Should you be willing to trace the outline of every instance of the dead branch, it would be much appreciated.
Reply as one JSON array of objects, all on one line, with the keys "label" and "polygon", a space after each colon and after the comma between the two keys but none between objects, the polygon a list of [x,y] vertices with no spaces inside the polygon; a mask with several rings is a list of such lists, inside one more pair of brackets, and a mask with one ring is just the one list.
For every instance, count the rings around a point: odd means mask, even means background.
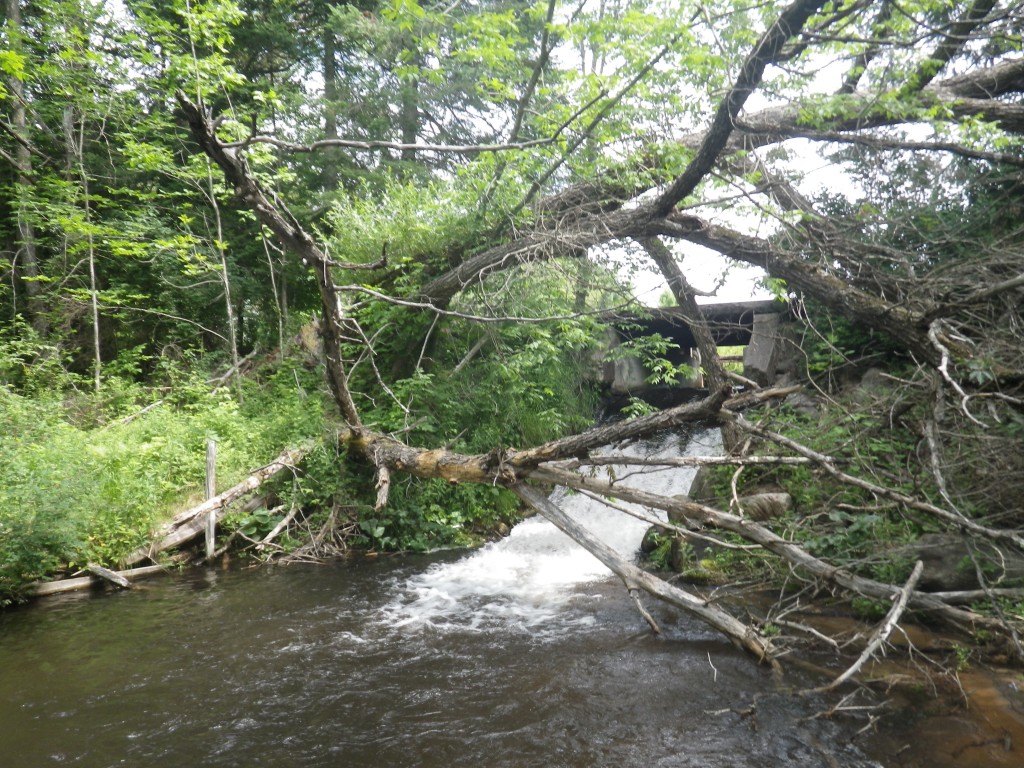
[{"label": "dead branch", "polygon": [[[603,479],[583,477],[577,474],[544,466],[534,470],[528,475],[541,481],[589,491],[672,513],[699,525],[707,525],[734,533],[749,541],[759,545],[812,576],[823,579],[858,594],[875,599],[886,600],[894,599],[900,588],[896,586],[859,576],[813,556],[798,544],[783,538],[766,527],[748,519],[695,502],[684,496],[666,497]],[[912,608],[933,612],[956,626],[984,627],[1002,635],[1007,631],[1003,623],[972,611],[954,607],[931,594],[916,592],[910,598]]]},{"label": "dead branch", "polygon": [[842,471],[827,457],[787,437],[763,428],[748,421],[741,415],[722,410],[722,418],[735,424],[745,431],[789,448],[799,454],[815,460],[819,466],[835,479],[846,484],[866,490],[873,494],[895,501],[905,506],[925,513],[955,527],[989,539],[1007,541],[1024,550],[1024,539],[1017,531],[990,528],[979,524],[956,512],[945,509],[894,490],[848,474]]},{"label": "dead branch", "polygon": [[907,606],[909,598],[913,591],[923,571],[923,564],[919,559],[915,565],[910,577],[900,591],[894,604],[883,621],[875,630],[867,646],[857,660],[848,669],[838,676],[829,684],[817,690],[821,692],[828,692],[834,690],[855,675],[887,639],[897,624]]},{"label": "dead branch", "polygon": [[617,553],[567,515],[539,491],[522,483],[516,483],[510,487],[513,492],[597,558],[623,580],[627,590],[642,589],[695,616],[732,639],[736,644],[777,669],[776,652],[770,640],[761,636],[755,629],[744,624],[730,614],[702,599],[668,583],[642,570],[621,558]]},{"label": "dead branch", "polygon": [[259,487],[264,483],[282,472],[295,469],[295,465],[302,460],[313,446],[309,444],[284,451],[273,461],[252,473],[238,484],[216,496],[177,515],[160,529],[154,538],[154,543],[136,550],[125,559],[125,565],[133,565],[146,559],[153,559],[156,554],[182,545],[204,532],[206,515],[214,513],[218,520],[224,516],[230,504]]},{"label": "dead branch", "polygon": [[91,574],[112,584],[122,589],[129,589],[133,586],[129,580],[122,575],[118,573],[94,563],[89,563],[86,568]]},{"label": "dead branch", "polygon": [[577,469],[583,466],[623,465],[679,467],[770,465],[799,466],[814,465],[816,462],[809,458],[803,457],[764,455],[736,456],[687,456],[656,458],[646,458],[612,455],[603,455],[599,456],[589,456],[585,459],[568,461],[557,465],[563,469]]},{"label": "dead branch", "polygon": [[387,506],[390,487],[390,472],[386,465],[377,464],[377,480],[376,485],[377,495],[374,507],[375,512],[379,512]]},{"label": "dead branch", "polygon": [[[274,527],[264,538],[260,540],[256,546],[257,551],[263,549],[276,539],[279,534],[287,528],[300,512],[300,506],[293,504],[290,510]],[[280,511],[279,507],[274,511]]]},{"label": "dead branch", "polygon": [[[36,582],[28,586],[27,595],[31,597],[39,597],[87,589],[99,583],[97,576],[90,575],[81,577],[62,579],[46,582]],[[162,564],[112,572],[116,577],[131,580],[161,573],[168,571]]]},{"label": "dead branch", "polygon": [[717,351],[717,345],[712,335],[705,317],[696,300],[696,293],[683,273],[669,248],[656,237],[638,238],[639,243],[659,268],[679,306],[687,323],[692,331],[700,355],[700,359],[707,372],[708,389],[715,390],[725,385],[726,379],[723,366]]},{"label": "dead branch", "polygon": [[307,144],[290,142],[267,135],[253,135],[241,141],[223,143],[225,147],[233,149],[243,149],[253,144],[266,144],[294,153],[314,153],[324,149],[333,148],[352,149],[366,151],[387,150],[405,152],[425,152],[455,154],[474,154],[511,152],[547,146],[558,142],[564,132],[595,103],[607,94],[602,92],[576,111],[552,132],[549,137],[523,141],[510,141],[502,143],[456,144],[405,143],[382,140],[325,139]]}]

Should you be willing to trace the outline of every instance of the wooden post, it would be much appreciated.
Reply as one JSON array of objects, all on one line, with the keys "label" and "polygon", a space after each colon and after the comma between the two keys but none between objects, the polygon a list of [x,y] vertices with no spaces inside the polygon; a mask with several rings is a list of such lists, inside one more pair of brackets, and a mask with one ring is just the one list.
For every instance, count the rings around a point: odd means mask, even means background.
[{"label": "wooden post", "polygon": [[[205,495],[207,500],[212,499],[216,494],[216,462],[217,442],[210,437],[207,441],[206,460],[206,474]],[[211,559],[215,549],[216,510],[211,509],[207,516],[206,523],[206,560]]]}]

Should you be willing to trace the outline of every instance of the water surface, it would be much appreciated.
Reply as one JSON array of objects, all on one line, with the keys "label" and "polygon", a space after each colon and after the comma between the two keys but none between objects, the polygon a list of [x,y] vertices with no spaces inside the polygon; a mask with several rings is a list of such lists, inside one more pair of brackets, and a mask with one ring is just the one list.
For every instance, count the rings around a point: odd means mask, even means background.
[{"label": "water surface", "polygon": [[[39,768],[46,765],[105,766],[438,766],[682,767],[875,766],[852,741],[852,725],[812,718],[826,703],[779,692],[769,672],[704,625],[649,603],[666,636],[655,638],[607,570],[542,519],[518,525],[509,537],[475,552],[243,570],[200,570],[146,583],[145,588],[113,595],[60,597],[0,615],[0,764],[6,768]],[[559,503],[630,557],[646,528],[584,498],[562,494]],[[692,477],[690,469],[653,473],[618,468],[616,476],[658,492],[684,492]],[[718,436],[708,432],[688,446],[675,434],[627,447],[634,455],[713,451]]]},{"label": "water surface", "polygon": [[383,622],[381,608],[392,602],[403,581],[424,571],[425,558],[191,574],[153,583],[144,590],[96,598],[60,598],[0,616],[0,753],[7,768],[35,768],[46,765],[277,766],[770,766],[874,765],[848,744],[849,734],[834,723],[804,720],[815,704],[777,692],[769,674],[722,639],[683,618],[660,612],[670,637],[654,639],[614,583],[593,583],[565,608],[569,630],[543,633],[512,629],[396,628]]}]

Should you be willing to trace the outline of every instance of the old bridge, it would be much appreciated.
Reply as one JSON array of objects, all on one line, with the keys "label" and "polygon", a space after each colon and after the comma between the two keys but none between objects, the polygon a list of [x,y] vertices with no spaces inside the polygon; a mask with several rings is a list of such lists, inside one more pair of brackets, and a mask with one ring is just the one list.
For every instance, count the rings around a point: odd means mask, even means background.
[{"label": "old bridge", "polygon": [[[687,398],[703,387],[699,355],[693,333],[680,308],[650,308],[641,314],[617,314],[606,318],[610,323],[605,355],[601,363],[600,380],[607,388],[613,400],[637,396],[661,406]],[[718,346],[745,346],[743,357],[744,375],[766,385],[774,375],[774,362],[778,352],[778,327],[786,305],[769,300],[702,305],[701,309]],[[649,372],[638,357],[607,354],[627,341],[659,334],[676,346],[663,356],[676,366],[689,365],[696,371],[695,376],[687,379],[680,378],[670,385],[648,383]]]}]

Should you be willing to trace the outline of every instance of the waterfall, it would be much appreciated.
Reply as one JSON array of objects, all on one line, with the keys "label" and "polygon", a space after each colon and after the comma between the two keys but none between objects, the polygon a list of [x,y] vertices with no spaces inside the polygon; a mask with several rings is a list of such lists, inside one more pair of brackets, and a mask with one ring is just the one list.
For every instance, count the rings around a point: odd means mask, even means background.
[{"label": "waterfall", "polygon": [[[570,611],[571,605],[587,598],[586,585],[609,579],[610,570],[539,514],[516,525],[508,537],[490,544],[454,562],[438,563],[395,586],[395,597],[382,609],[385,622],[395,628],[473,631],[497,627],[534,633],[551,632],[593,622],[591,614]],[[550,498],[598,537],[625,557],[634,557],[649,525],[581,494],[558,488]],[[710,455],[720,451],[721,435],[716,428],[689,435],[673,432],[611,448],[604,453],[639,458]],[[644,467],[633,465],[612,465],[596,471],[612,473],[619,483],[667,496],[688,492],[696,470],[692,467]],[[650,511],[620,502],[625,507],[651,515]]]}]

